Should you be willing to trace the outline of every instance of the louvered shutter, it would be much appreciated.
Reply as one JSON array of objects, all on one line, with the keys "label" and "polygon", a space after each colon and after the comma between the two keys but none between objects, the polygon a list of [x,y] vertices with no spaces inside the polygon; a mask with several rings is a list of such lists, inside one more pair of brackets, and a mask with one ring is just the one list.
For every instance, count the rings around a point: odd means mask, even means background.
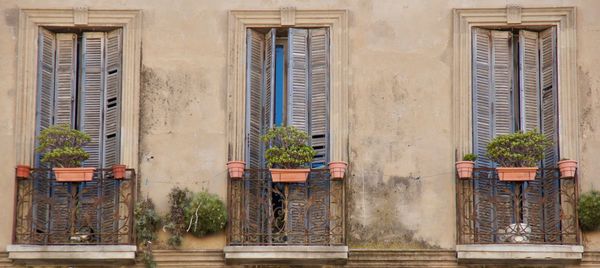
[{"label": "louvered shutter", "polygon": [[308,29],[289,28],[288,45],[288,104],[287,108],[288,112],[288,125],[293,126],[303,131],[308,132],[308,70]]},{"label": "louvered shutter", "polygon": [[329,85],[329,37],[327,28],[321,28],[319,29],[310,29],[308,42],[309,46],[309,93],[310,97],[309,102],[309,127],[310,145],[314,148],[317,153],[312,164],[313,167],[322,167],[326,166],[329,160],[328,156],[329,146],[329,113],[328,109]]},{"label": "louvered shutter", "polygon": [[[520,123],[522,131],[529,131],[539,129],[540,125],[539,95],[538,66],[539,62],[538,55],[538,33],[524,30],[519,30],[519,74],[520,86],[519,90],[520,98]],[[529,224],[532,230],[532,235],[528,238],[533,242],[543,242],[543,238],[539,234],[543,233],[543,219],[544,217],[542,207],[542,184],[541,180],[537,179],[523,184],[522,192],[523,222]]]},{"label": "louvered shutter", "polygon": [[[329,37],[327,28],[316,28],[314,29],[309,29],[308,46],[309,54],[309,112],[309,129],[310,145],[314,148],[317,153],[312,163],[312,167],[317,168],[326,167],[329,160],[329,58]],[[327,243],[329,238],[329,194],[329,180],[322,177],[323,174],[314,173],[310,175],[308,191],[309,199],[308,216],[309,243]]]},{"label": "louvered shutter", "polygon": [[[55,34],[43,28],[39,28],[38,41],[38,62],[37,85],[36,129],[36,136],[38,136],[42,130],[47,128],[53,124],[55,64],[56,37]],[[34,180],[34,190],[32,204],[34,213],[33,217],[33,231],[42,235],[48,234],[49,228],[48,228],[50,208],[47,202],[39,202],[35,200],[44,200],[50,196],[50,188],[49,181],[44,179],[50,174],[44,173],[34,173],[41,177]],[[45,168],[49,167],[40,162],[41,154],[36,153],[35,158],[35,166]],[[38,242],[43,242],[47,237],[40,237]],[[36,138],[36,146],[38,141]]]},{"label": "louvered shutter", "polygon": [[[103,129],[102,133],[103,137],[102,155],[103,167],[109,168],[113,165],[118,164],[120,160],[120,112],[121,108],[122,46],[122,30],[119,29],[106,33],[105,56],[105,68],[103,71],[104,84],[103,107],[104,114],[103,119]],[[102,222],[100,223],[101,233],[116,233],[118,229],[118,218],[112,215],[117,215],[119,198],[119,182],[115,180],[105,180],[101,186],[102,195],[105,199],[102,203],[101,210]],[[102,236],[103,242],[113,243],[116,242],[117,236]]]},{"label": "louvered shutter", "polygon": [[55,95],[54,124],[68,124],[72,126],[74,111],[74,107],[73,103],[74,97],[74,92],[76,87],[77,63],[77,35],[70,33],[60,33],[56,35],[57,39],[56,62],[56,74]]},{"label": "louvered shutter", "polygon": [[[264,167],[263,147],[261,137],[263,131],[262,127],[263,111],[263,101],[265,39],[265,35],[252,29],[247,29],[247,66],[246,93],[247,97],[246,104],[246,159],[247,167],[253,169],[260,169]],[[253,234],[264,234],[266,218],[265,216],[267,207],[263,204],[266,184],[264,182],[265,177],[262,172],[251,172],[249,180],[245,181],[244,190],[244,204],[246,217],[243,228],[243,232]],[[257,243],[264,241],[264,237],[259,235],[255,236],[246,236],[245,241]]]},{"label": "louvered shutter", "polygon": [[[512,36],[510,32],[502,31],[493,31],[476,28],[473,32],[473,114],[474,152],[480,157],[477,162],[479,167],[491,167],[495,165],[486,157],[486,146],[494,136],[512,133],[514,129],[513,119],[512,92],[512,44]],[[475,209],[479,220],[477,228],[481,233],[488,234],[495,233],[509,225],[513,221],[512,206],[512,193],[510,185],[499,181],[489,173],[483,171],[478,175],[484,179],[475,181]],[[480,242],[494,242],[497,238],[492,235],[481,235],[476,239]]]},{"label": "louvered shutter", "polygon": [[[541,127],[540,131],[549,139],[553,141],[553,145],[545,150],[544,154],[543,167],[548,168],[556,167],[556,164],[559,160],[558,125],[558,113],[557,70],[556,64],[557,60],[556,47],[556,28],[553,27],[539,33],[540,63],[539,77],[541,94],[541,103],[540,107],[541,113]],[[559,232],[561,227],[560,196],[560,185],[557,179],[558,175],[556,171],[548,175],[549,170],[544,176],[544,178],[550,178],[543,181],[544,207],[544,212],[545,218],[544,222],[547,235],[545,238],[547,242],[555,242],[561,239]]]},{"label": "louvered shutter", "polygon": [[103,136],[102,127],[103,123],[104,85],[104,61],[105,33],[95,32],[84,32],[82,40],[82,51],[80,63],[80,70],[79,107],[79,129],[87,134],[91,137],[91,141],[83,149],[90,154],[90,158],[84,162],[84,166],[89,167],[101,167],[102,163],[102,140]]}]

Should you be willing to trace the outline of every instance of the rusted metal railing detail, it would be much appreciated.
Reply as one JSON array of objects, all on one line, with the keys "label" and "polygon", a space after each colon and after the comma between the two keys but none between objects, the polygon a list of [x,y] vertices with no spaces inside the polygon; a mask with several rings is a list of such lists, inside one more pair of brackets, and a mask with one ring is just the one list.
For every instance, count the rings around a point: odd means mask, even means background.
[{"label": "rusted metal railing detail", "polygon": [[16,178],[15,195],[15,204],[13,228],[13,243],[20,244],[53,245],[80,244],[112,245],[121,244],[134,244],[133,212],[134,208],[136,185],[136,177],[135,170],[127,169],[125,179],[115,179],[112,175],[112,169],[99,169],[95,171],[93,180],[86,182],[56,182],[53,171],[48,169],[33,169],[28,179]]},{"label": "rusted metal railing detail", "polygon": [[251,169],[245,171],[243,179],[230,179],[228,204],[229,210],[228,239],[228,245],[344,245],[344,180],[331,180],[329,170],[323,169],[312,169],[306,183],[273,183],[268,170]]},{"label": "rusted metal railing detail", "polygon": [[535,180],[527,182],[507,182],[499,180],[495,169],[489,168],[475,168],[472,179],[457,179],[457,231],[459,244],[507,244],[516,243],[539,244],[581,244],[577,214],[578,187],[577,178],[561,179],[559,170],[555,168],[548,168],[538,170]]}]

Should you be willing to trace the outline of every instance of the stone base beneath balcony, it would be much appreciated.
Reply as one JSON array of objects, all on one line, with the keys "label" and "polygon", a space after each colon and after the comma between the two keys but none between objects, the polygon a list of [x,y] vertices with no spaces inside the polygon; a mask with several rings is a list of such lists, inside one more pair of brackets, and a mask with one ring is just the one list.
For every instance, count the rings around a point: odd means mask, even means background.
[{"label": "stone base beneath balcony", "polygon": [[529,264],[538,263],[542,264],[547,263],[557,264],[558,263],[576,263],[582,260],[584,248],[580,245],[555,245],[533,244],[486,244],[482,245],[456,245],[458,262],[463,263],[493,263],[520,264],[527,263]]},{"label": "stone base beneath balcony", "polygon": [[30,264],[78,264],[82,263],[107,264],[123,264],[132,263],[135,261],[136,245],[53,245],[49,246],[39,245],[7,245],[8,258],[17,263]]},{"label": "stone base beneath balcony", "polygon": [[228,246],[224,248],[225,259],[228,264],[316,264],[345,264],[348,258],[348,246]]}]

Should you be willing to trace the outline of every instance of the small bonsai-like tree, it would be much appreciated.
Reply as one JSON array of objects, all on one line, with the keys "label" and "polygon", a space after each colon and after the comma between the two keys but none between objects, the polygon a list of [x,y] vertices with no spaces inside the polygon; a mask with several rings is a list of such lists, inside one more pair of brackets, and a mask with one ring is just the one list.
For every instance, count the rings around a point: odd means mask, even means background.
[{"label": "small bonsai-like tree", "polygon": [[542,160],[544,156],[544,150],[553,144],[550,140],[536,130],[525,132],[518,132],[510,134],[497,136],[487,145],[487,154],[490,159],[503,167],[530,167],[537,166],[538,162]]},{"label": "small bonsai-like tree", "polygon": [[88,160],[89,154],[82,148],[91,140],[90,136],[83,132],[72,128],[67,124],[58,124],[42,130],[38,138],[39,144],[36,151],[43,154],[41,162],[51,164],[55,167],[80,167],[83,161]]},{"label": "small bonsai-like tree", "polygon": [[463,161],[472,161],[472,162],[476,161],[477,157],[477,155],[470,153],[463,155]]},{"label": "small bonsai-like tree", "polygon": [[307,145],[308,138],[308,134],[291,126],[285,127],[276,127],[269,130],[262,138],[263,142],[269,146],[265,153],[265,157],[269,167],[282,168],[288,169],[301,168],[312,161],[316,153],[314,149],[311,146]]}]

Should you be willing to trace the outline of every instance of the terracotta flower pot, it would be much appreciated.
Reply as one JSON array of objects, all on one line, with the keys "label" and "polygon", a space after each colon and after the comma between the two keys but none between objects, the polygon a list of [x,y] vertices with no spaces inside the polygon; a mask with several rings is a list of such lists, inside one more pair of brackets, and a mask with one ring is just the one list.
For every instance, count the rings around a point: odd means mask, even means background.
[{"label": "terracotta flower pot", "polygon": [[28,165],[17,165],[16,170],[16,177],[18,178],[25,179],[29,178],[30,173],[31,171],[31,167]]},{"label": "terracotta flower pot", "polygon": [[500,181],[530,181],[535,180],[536,174],[539,167],[498,167],[496,168],[498,175]]},{"label": "terracotta flower pot", "polygon": [[558,162],[558,166],[560,170],[560,177],[563,178],[571,178],[575,177],[576,172],[577,168],[577,161],[573,160],[562,160]]},{"label": "terracotta flower pot", "polygon": [[275,182],[280,182],[299,183],[306,182],[311,169],[269,169],[271,173],[272,181]]},{"label": "terracotta flower pot", "polygon": [[473,170],[475,162],[473,161],[457,161],[456,163],[456,167],[458,175],[460,179],[469,179],[473,177]]},{"label": "terracotta flower pot", "polygon": [[332,179],[343,179],[345,175],[347,167],[347,163],[343,161],[335,161],[329,163],[330,174]]},{"label": "terracotta flower pot", "polygon": [[87,168],[81,167],[79,168],[53,168],[55,175],[56,181],[61,182],[81,182],[90,181],[93,179],[93,175],[96,168]]},{"label": "terracotta flower pot", "polygon": [[112,170],[113,176],[115,179],[123,179],[125,178],[126,170],[126,165],[121,164],[117,164],[112,166]]},{"label": "terracotta flower pot", "polygon": [[240,179],[243,177],[245,166],[245,162],[241,161],[229,161],[227,164],[228,171],[229,173],[229,177],[233,179]]}]

